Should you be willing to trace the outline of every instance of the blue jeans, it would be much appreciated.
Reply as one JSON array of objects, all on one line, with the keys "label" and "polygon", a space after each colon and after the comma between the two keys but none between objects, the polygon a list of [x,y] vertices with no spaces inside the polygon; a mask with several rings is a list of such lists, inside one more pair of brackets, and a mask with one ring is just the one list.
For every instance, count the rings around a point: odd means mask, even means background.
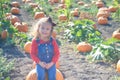
[{"label": "blue jeans", "polygon": [[48,76],[48,80],[56,80],[56,66],[54,65],[50,68],[48,70],[44,68],[43,68],[38,64],[37,63],[36,68],[38,80],[45,80],[45,75],[47,71]]}]

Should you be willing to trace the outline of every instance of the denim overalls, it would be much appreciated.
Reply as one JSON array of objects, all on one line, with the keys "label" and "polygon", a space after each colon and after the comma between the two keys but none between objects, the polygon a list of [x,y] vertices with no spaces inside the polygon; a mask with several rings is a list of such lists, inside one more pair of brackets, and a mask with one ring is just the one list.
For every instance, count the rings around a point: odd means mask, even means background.
[{"label": "denim overalls", "polygon": [[[50,38],[50,41],[45,43],[40,43],[42,44],[38,43],[40,40],[41,39],[36,40],[36,41],[38,44],[38,57],[41,59],[39,60],[47,63],[51,62],[54,54],[54,48],[52,44],[52,38]],[[47,71],[48,76],[48,80],[56,80],[56,66],[54,65],[49,69],[48,70],[43,68],[38,64],[37,64],[36,68],[37,72],[38,80],[45,80],[45,75]]]}]

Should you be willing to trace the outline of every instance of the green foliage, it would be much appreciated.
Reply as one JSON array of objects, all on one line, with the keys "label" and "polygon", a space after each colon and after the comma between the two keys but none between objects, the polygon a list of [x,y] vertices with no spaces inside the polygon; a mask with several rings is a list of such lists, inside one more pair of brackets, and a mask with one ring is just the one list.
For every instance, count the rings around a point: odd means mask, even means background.
[{"label": "green foliage", "polygon": [[0,48],[0,80],[10,80],[9,74],[10,70],[12,70],[14,67],[13,68],[14,64],[14,60],[8,61],[7,62],[7,58],[3,57],[2,53],[3,55],[3,52]]},{"label": "green foliage", "polygon": [[105,41],[103,41],[99,44],[95,45],[93,49],[89,55],[87,56],[89,60],[94,61],[100,61],[103,60],[101,61],[113,62],[117,62],[120,58],[120,49],[114,44],[117,42],[118,42],[120,41],[113,38],[111,38]]},{"label": "green foliage", "polygon": [[115,13],[112,13],[112,17],[115,21],[119,21],[120,23],[120,9],[119,7]]},{"label": "green foliage", "polygon": [[78,43],[82,41],[86,41],[92,44],[95,44],[99,42],[99,40],[100,42],[102,38],[101,37],[101,32],[96,29],[93,28],[93,24],[94,24],[96,23],[91,20],[83,19],[85,20],[78,20],[73,23],[73,25],[69,25],[68,27],[70,28],[66,30],[65,33],[66,38],[67,38],[71,41],[77,42]]}]

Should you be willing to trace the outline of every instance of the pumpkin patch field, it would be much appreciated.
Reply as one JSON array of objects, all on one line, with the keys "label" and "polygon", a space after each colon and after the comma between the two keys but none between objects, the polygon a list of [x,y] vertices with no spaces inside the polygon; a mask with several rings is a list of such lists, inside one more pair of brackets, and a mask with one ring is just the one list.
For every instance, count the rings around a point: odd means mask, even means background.
[{"label": "pumpkin patch field", "polygon": [[[37,63],[33,62],[30,56],[30,51],[32,42],[31,42],[34,35],[34,31],[36,28],[36,24],[39,19],[50,16],[52,19],[56,24],[52,33],[51,36],[55,39],[59,46],[60,53],[60,57],[56,64],[56,80],[120,80],[120,0],[1,0],[0,3],[0,80],[37,80],[36,69],[35,71],[36,64]],[[46,73],[46,80],[48,80],[48,77]]]}]

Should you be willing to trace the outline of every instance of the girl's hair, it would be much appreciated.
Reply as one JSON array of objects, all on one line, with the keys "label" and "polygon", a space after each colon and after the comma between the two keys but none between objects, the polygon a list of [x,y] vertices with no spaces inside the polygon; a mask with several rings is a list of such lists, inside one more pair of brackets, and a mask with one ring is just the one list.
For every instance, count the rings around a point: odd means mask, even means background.
[{"label": "girl's hair", "polygon": [[37,23],[34,28],[35,30],[33,34],[33,35],[35,39],[39,38],[40,34],[39,31],[39,27],[40,29],[41,24],[43,24],[47,22],[51,24],[52,25],[51,34],[55,25],[56,27],[56,25],[52,20],[50,17],[43,17],[45,18],[41,18]]}]

